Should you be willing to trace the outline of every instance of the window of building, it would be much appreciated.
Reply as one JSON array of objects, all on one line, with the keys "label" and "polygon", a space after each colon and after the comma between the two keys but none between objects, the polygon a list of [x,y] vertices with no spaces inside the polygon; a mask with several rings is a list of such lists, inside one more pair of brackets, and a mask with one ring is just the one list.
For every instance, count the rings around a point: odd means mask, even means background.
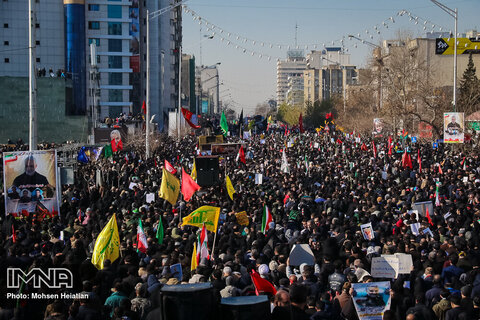
[{"label": "window of building", "polygon": [[116,5],[108,5],[108,18],[122,18],[122,6]]},{"label": "window of building", "polygon": [[40,24],[38,23],[36,23],[35,26],[35,28],[40,28]]},{"label": "window of building", "polygon": [[121,52],[122,50],[122,40],[120,39],[108,39],[108,51],[111,52]]},{"label": "window of building", "polygon": [[123,90],[119,89],[110,89],[109,92],[109,102],[122,102],[123,98]]},{"label": "window of building", "polygon": [[121,73],[109,73],[109,85],[122,85],[123,83],[123,74]]},{"label": "window of building", "polygon": [[[101,59],[99,55],[97,55],[97,63],[98,65],[101,61]],[[89,54],[88,58],[88,62],[91,63],[91,57]]]},{"label": "window of building", "polygon": [[40,58],[36,58],[36,62],[39,63],[41,62],[41,59]]},{"label": "window of building", "polygon": [[122,68],[122,57],[120,56],[109,56],[108,59],[108,67],[111,68]]},{"label": "window of building", "polygon": [[6,46],[9,46],[9,41],[4,41],[4,45]]},{"label": "window of building", "polygon": [[98,48],[100,45],[100,39],[96,38],[89,38],[89,45],[93,43],[95,43]]},{"label": "window of building", "polygon": [[4,28],[9,28],[9,27],[8,23],[4,23]]},{"label": "window of building", "polygon": [[100,6],[97,4],[89,4],[88,6],[88,10],[91,11],[99,11],[100,7],[99,9]]},{"label": "window of building", "polygon": [[36,45],[40,45],[40,41],[38,40],[36,40]]},{"label": "window of building", "polygon": [[5,63],[9,63],[9,58],[5,58],[4,61]]},{"label": "window of building", "polygon": [[120,2],[122,0],[109,0],[107,1],[116,2]]},{"label": "window of building", "polygon": [[100,22],[96,21],[89,21],[88,24],[88,28],[91,30],[99,30],[100,28]]},{"label": "window of building", "polygon": [[108,25],[108,35],[122,35],[122,23],[114,22],[109,22]]}]

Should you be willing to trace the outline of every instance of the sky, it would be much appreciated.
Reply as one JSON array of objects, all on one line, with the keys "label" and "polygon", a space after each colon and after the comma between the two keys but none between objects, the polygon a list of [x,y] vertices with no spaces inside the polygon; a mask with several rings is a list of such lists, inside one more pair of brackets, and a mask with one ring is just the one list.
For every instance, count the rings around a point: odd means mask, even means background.
[{"label": "sky", "polygon": [[[276,98],[276,71],[277,59],[285,59],[288,48],[296,49],[295,44],[306,53],[311,51],[333,46],[338,47],[343,46],[351,56],[349,61],[358,68],[366,66],[372,48],[358,40],[348,38],[349,33],[378,45],[383,40],[394,39],[399,32],[407,32],[416,37],[423,37],[427,31],[454,31],[454,19],[429,0],[305,0],[301,1],[273,0],[187,0],[183,12],[183,53],[195,55],[196,65],[210,66],[219,63],[220,99],[239,113],[243,109],[245,115],[252,115],[257,105]],[[480,31],[480,0],[441,0],[443,4],[452,9],[458,8],[458,32],[463,33],[472,29]],[[402,15],[397,15],[402,10],[407,12]]]}]

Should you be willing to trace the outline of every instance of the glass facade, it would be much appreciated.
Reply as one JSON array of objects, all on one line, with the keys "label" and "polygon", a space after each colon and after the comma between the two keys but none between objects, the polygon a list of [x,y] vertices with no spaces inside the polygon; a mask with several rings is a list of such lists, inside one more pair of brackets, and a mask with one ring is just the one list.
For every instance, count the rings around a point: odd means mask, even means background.
[{"label": "glass facade", "polygon": [[108,35],[122,35],[122,23],[116,22],[108,22]]},{"label": "glass facade", "polygon": [[122,18],[122,7],[118,5],[108,5],[108,18]]},{"label": "glass facade", "polygon": [[123,74],[121,73],[109,73],[109,85],[122,85],[123,83]]},{"label": "glass facade", "polygon": [[92,30],[99,30],[100,28],[100,22],[96,21],[89,21],[88,24],[88,28]]},{"label": "glass facade", "polygon": [[65,22],[65,66],[68,79],[71,77],[71,88],[67,88],[66,93],[66,101],[71,102],[66,104],[66,115],[86,115],[86,61],[85,57],[86,53],[86,48],[85,44],[86,40],[85,31],[85,4],[67,4],[64,6]]},{"label": "glass facade", "polygon": [[121,52],[122,50],[122,40],[120,39],[108,39],[108,51],[111,52]]},{"label": "glass facade", "polygon": [[109,102],[122,102],[123,100],[123,90],[119,89],[110,89],[109,92]]},{"label": "glass facade", "polygon": [[108,67],[110,68],[121,69],[122,67],[122,57],[120,56],[109,56],[108,59]]}]

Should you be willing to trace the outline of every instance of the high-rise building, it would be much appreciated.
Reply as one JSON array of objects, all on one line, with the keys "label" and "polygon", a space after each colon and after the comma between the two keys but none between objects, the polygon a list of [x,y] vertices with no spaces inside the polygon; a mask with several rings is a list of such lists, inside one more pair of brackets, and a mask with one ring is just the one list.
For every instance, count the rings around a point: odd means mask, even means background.
[{"label": "high-rise building", "polygon": [[[158,129],[162,132],[167,124],[169,111],[174,111],[178,106],[179,65],[180,59],[182,39],[182,14],[181,5],[151,19],[149,28],[150,32],[150,110],[151,116],[155,115],[154,122],[158,123]],[[179,2],[179,0],[143,0],[143,23],[145,31],[146,29],[146,9],[151,13],[155,13],[164,8],[166,8]],[[142,63],[145,67],[142,67],[143,77],[143,81],[146,81],[146,34],[143,34],[141,44],[144,53]]]},{"label": "high-rise building", "polygon": [[200,102],[199,113],[206,114],[211,114],[220,112],[218,105],[219,84],[219,74],[217,64],[209,66],[198,66],[196,69],[196,81],[197,93]]},{"label": "high-rise building", "polygon": [[276,92],[277,96],[277,106],[285,102],[287,97],[287,92],[289,89],[289,78],[296,77],[303,77],[303,72],[306,67],[306,60],[304,54],[302,50],[289,50],[287,53],[287,60],[277,60],[277,88]]}]

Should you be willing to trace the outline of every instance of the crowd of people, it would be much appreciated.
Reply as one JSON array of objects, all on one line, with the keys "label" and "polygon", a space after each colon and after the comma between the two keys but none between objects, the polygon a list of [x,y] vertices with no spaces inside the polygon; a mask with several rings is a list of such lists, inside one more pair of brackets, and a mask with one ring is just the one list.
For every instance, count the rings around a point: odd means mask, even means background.
[{"label": "crowd of people", "polygon": [[[15,219],[1,214],[0,261],[1,282],[0,319],[161,319],[159,292],[166,286],[188,283],[211,282],[217,299],[257,294],[251,276],[253,270],[274,285],[277,294],[267,294],[271,304],[271,319],[359,319],[352,298],[354,284],[384,280],[391,281],[390,304],[382,319],[408,320],[417,319],[429,320],[480,319],[480,154],[470,146],[456,149],[440,144],[434,150],[431,142],[398,143],[389,156],[387,139],[376,139],[374,153],[372,139],[349,136],[339,132],[284,133],[284,129],[250,137],[245,142],[246,163],[239,162],[235,154],[220,158],[219,184],[203,188],[188,202],[181,198],[173,205],[158,196],[165,159],[175,166],[181,176],[181,166],[190,173],[199,149],[197,137],[189,135],[179,140],[163,137],[151,158],[145,159],[143,151],[128,147],[109,158],[77,166],[74,185],[63,186],[59,216],[41,221],[30,218]],[[88,298],[72,299],[6,299],[6,270],[11,267],[23,269],[58,267],[68,268],[73,274],[74,286],[71,292],[88,294]],[[192,251],[200,228],[182,225],[181,218],[203,205],[221,207],[221,214],[213,251],[214,233],[208,232],[209,259],[202,259],[195,270],[191,270]],[[97,236],[115,213],[120,237],[120,257],[114,261],[105,261],[103,269],[97,270],[90,261]],[[371,276],[371,258],[394,253],[411,254],[413,265],[409,274],[402,274],[394,279],[378,279]],[[292,265],[288,256],[294,244],[309,244],[314,256],[314,264]],[[137,251],[137,225],[140,218],[149,244],[146,253]],[[412,211],[414,202],[430,201],[434,204],[428,218]],[[269,207],[274,221],[265,235],[262,231],[263,206]],[[51,293],[59,289],[34,288],[29,284],[21,289],[24,293],[38,292]],[[371,222],[374,238],[367,241],[359,228]],[[225,175],[229,175],[236,192],[231,201],[225,186]],[[239,224],[235,214],[245,210],[249,219],[248,226]],[[182,267],[182,279],[171,273],[170,266],[179,263]],[[163,223],[165,236],[161,245],[156,237],[159,222]],[[420,222],[421,230],[429,228],[431,233],[412,233],[410,226]],[[412,159],[412,167],[406,166],[402,159],[406,147]],[[281,170],[283,152],[288,160],[288,169]],[[155,202],[146,203],[148,193],[156,193]],[[263,183],[254,182],[256,173],[263,173]],[[239,138],[229,137],[228,142],[239,142]],[[421,156],[421,170],[416,156]],[[99,182],[97,170],[102,172]]]}]

